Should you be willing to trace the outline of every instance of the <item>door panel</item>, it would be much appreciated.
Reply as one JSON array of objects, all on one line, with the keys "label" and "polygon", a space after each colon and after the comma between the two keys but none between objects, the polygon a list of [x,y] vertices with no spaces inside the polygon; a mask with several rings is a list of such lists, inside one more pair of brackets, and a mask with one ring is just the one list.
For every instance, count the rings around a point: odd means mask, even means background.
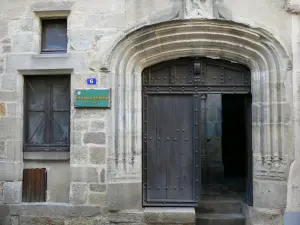
[{"label": "door panel", "polygon": [[149,95],[147,107],[147,165],[147,202],[163,201],[167,202],[180,201],[194,201],[194,151],[193,147],[194,119],[194,101],[193,95]]}]

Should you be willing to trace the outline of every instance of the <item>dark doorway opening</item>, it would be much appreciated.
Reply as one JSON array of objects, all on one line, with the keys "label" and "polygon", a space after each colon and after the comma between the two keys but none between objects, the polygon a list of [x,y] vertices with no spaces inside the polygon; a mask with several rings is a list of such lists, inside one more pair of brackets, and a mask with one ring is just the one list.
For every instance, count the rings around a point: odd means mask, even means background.
[{"label": "dark doorway opening", "polygon": [[226,186],[229,191],[244,192],[246,191],[247,167],[247,145],[246,138],[247,140],[245,113],[246,115],[245,100],[245,95],[222,95],[222,132],[223,136],[222,141],[222,157],[224,169],[224,181]]}]

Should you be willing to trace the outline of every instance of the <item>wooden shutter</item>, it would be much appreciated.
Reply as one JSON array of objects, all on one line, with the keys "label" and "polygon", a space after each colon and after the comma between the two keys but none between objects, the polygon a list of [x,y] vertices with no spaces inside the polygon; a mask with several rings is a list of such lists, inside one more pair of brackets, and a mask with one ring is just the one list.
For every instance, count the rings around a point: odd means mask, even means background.
[{"label": "wooden shutter", "polygon": [[47,172],[45,168],[37,168],[35,169],[24,169],[23,172],[23,186],[22,201],[25,202],[45,202],[46,200],[47,180]]}]

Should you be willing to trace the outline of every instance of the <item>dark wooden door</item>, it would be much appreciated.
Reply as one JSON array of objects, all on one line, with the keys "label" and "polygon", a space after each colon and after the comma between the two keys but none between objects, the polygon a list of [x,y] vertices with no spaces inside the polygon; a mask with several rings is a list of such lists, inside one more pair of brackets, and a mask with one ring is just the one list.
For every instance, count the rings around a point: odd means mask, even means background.
[{"label": "dark wooden door", "polygon": [[195,180],[194,176],[195,172],[194,129],[194,95],[149,95],[148,100],[147,135],[147,202],[154,203],[193,203],[195,199]]},{"label": "dark wooden door", "polygon": [[215,60],[199,58],[183,58],[165,62],[146,68],[143,72],[143,156],[143,206],[195,206],[200,199],[201,175],[201,133],[202,129],[201,116],[201,98],[208,93],[247,93],[250,91],[249,82],[249,71],[243,66],[231,63],[221,60]]}]

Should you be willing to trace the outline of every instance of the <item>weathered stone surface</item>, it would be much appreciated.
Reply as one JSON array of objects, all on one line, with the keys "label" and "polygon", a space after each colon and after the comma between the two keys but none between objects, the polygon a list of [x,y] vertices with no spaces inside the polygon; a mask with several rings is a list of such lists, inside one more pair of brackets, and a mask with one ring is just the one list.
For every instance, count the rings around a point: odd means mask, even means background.
[{"label": "weathered stone surface", "polygon": [[81,146],[73,146],[71,149],[71,164],[86,164],[88,160],[88,151],[89,151],[87,147]]},{"label": "weathered stone surface", "polygon": [[91,184],[89,185],[90,191],[95,192],[105,192],[106,190],[106,184]]},{"label": "weathered stone surface", "polygon": [[11,215],[20,215],[38,217],[93,217],[98,216],[104,213],[104,208],[99,206],[75,205],[70,204],[54,203],[32,203],[28,204],[17,204],[11,205],[11,212],[10,210]]},{"label": "weathered stone surface", "polygon": [[11,51],[11,46],[9,45],[3,45],[2,50],[3,53],[10,53]]},{"label": "weathered stone surface", "polygon": [[65,220],[64,218],[60,218],[44,217],[35,217],[25,216],[21,216],[19,221],[19,225],[53,225],[63,225],[65,224]]},{"label": "weathered stone surface", "polygon": [[191,224],[195,223],[195,209],[193,208],[145,208],[144,214],[145,222],[145,223],[156,224],[162,223],[165,224]]},{"label": "weathered stone surface", "polygon": [[[10,116],[14,116],[18,117],[21,116],[22,112],[22,108],[20,104],[14,103],[7,103],[7,115]],[[6,83],[11,82],[9,81],[5,82],[4,84],[7,88],[11,89],[15,89],[16,87],[16,83],[15,79],[14,81],[12,80],[16,78],[14,76],[11,81],[13,81],[9,84]]]},{"label": "weathered stone surface", "polygon": [[74,132],[75,131],[79,132],[82,131],[87,131],[89,126],[89,121],[87,120],[74,120],[73,125]]},{"label": "weathered stone surface", "polygon": [[[9,215],[10,211],[9,205],[0,204],[0,217],[4,217]],[[1,192],[1,188],[0,190]]]},{"label": "weathered stone surface", "polygon": [[0,141],[0,161],[4,159],[6,159],[7,155],[6,157],[5,145],[5,142],[4,141]]},{"label": "weathered stone surface", "polygon": [[22,170],[21,163],[19,162],[1,162],[0,160],[0,181],[10,181],[21,180],[22,178]]},{"label": "weathered stone surface", "polygon": [[99,175],[96,168],[94,167],[71,167],[71,181],[74,182],[90,182],[88,183],[95,182],[99,182]]},{"label": "weathered stone surface", "polygon": [[9,225],[19,225],[19,217],[17,216],[11,216],[10,219],[11,224]]},{"label": "weathered stone surface", "polygon": [[103,121],[92,120],[90,123],[90,130],[93,131],[102,131],[105,127],[105,122]]},{"label": "weathered stone surface", "polygon": [[109,202],[108,208],[111,210],[118,210],[135,209],[139,209],[141,208],[142,196],[142,187],[140,182],[137,182],[133,183],[108,183],[107,186],[107,191]]},{"label": "weathered stone surface", "polygon": [[70,190],[70,203],[75,204],[84,204],[86,202],[88,186],[87,183],[71,183]]},{"label": "weathered stone surface", "polygon": [[132,224],[136,223],[139,224],[143,223],[144,219],[144,212],[142,211],[129,211],[124,210],[126,211],[121,211],[114,213],[109,213],[108,216],[108,220],[110,223],[114,223],[118,224],[123,223],[128,223]]},{"label": "weathered stone surface", "polygon": [[107,201],[108,201],[106,193],[89,193],[88,198],[88,203],[102,206],[106,206],[107,205]]},{"label": "weathered stone surface", "polygon": [[105,169],[102,169],[100,173],[100,181],[101,183],[105,183],[105,182],[106,178],[105,180],[106,176]]},{"label": "weathered stone surface", "polygon": [[76,218],[72,219],[68,219],[66,220],[66,224],[64,225],[93,225],[93,219],[91,218]]},{"label": "weathered stone surface", "polygon": [[7,159],[7,161],[12,162],[19,162],[21,161],[22,151],[22,144],[20,140],[6,140]]},{"label": "weathered stone surface", "polygon": [[90,163],[95,164],[100,164],[105,163],[106,157],[106,148],[104,147],[90,147],[89,149],[89,153]]},{"label": "weathered stone surface", "polygon": [[17,92],[13,91],[1,91],[0,89],[0,101],[16,101],[18,99],[17,94]]},{"label": "weathered stone surface", "polygon": [[83,142],[86,144],[105,144],[106,142],[106,134],[102,132],[88,132],[90,133],[85,133],[83,138]]},{"label": "weathered stone surface", "polygon": [[3,187],[3,201],[4,203],[13,204],[20,203],[22,199],[22,182],[4,182]]},{"label": "weathered stone surface", "polygon": [[80,132],[76,132],[76,129],[75,132],[71,132],[70,136],[71,138],[71,144],[74,145],[82,145],[82,134]]},{"label": "weathered stone surface", "polygon": [[[5,130],[5,132],[0,132],[0,139],[10,139],[21,138],[21,128],[22,128],[21,124],[21,120],[20,118],[2,117],[0,120],[0,130]],[[1,173],[0,175],[1,177]]]},{"label": "weathered stone surface", "polygon": [[277,209],[284,208],[286,203],[284,202],[286,198],[287,189],[287,185],[286,182],[274,181],[268,181],[253,179],[253,184],[254,206],[264,208],[270,208]]}]

